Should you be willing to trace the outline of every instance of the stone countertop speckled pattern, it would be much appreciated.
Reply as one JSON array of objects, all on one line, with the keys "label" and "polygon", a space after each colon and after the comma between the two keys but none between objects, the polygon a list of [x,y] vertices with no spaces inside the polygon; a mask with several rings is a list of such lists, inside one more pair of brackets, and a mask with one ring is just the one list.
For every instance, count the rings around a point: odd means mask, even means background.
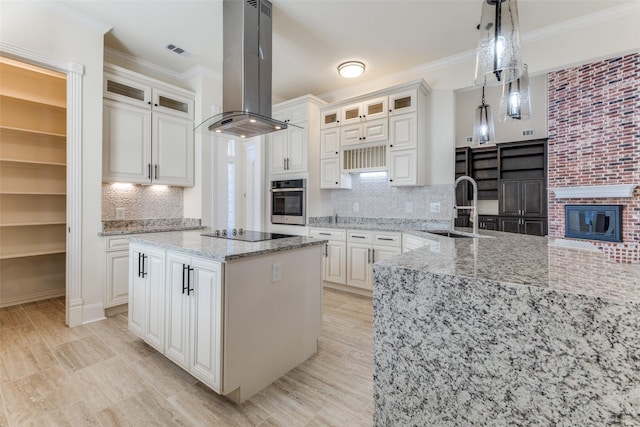
[{"label": "stone countertop speckled pattern", "polygon": [[439,242],[377,263],[381,265],[402,269],[417,270],[434,275],[451,276],[510,284],[532,286],[587,296],[606,298],[622,302],[640,302],[640,276],[627,266],[610,261],[600,252],[562,246],[562,240],[550,238],[481,230],[479,234],[490,238],[450,238],[434,235],[427,232],[413,231],[412,233]]},{"label": "stone countertop speckled pattern", "polygon": [[327,241],[301,236],[255,242],[248,242],[200,235],[204,230],[197,231],[189,231],[154,233],[133,236],[129,237],[130,242],[150,245],[170,250],[176,250],[211,259],[221,262],[230,261],[241,258],[259,256],[280,251],[286,251],[311,246],[321,246]]},{"label": "stone countertop speckled pattern", "polygon": [[201,219],[183,218],[168,218],[166,219],[127,220],[103,221],[103,231],[98,234],[101,236],[127,235],[133,234],[163,232],[174,231],[200,230],[205,228],[201,226]]}]

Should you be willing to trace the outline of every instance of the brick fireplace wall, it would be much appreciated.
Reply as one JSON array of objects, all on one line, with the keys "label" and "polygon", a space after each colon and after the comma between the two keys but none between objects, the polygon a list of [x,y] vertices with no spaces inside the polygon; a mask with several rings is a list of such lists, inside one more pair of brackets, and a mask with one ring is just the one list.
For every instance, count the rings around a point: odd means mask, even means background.
[{"label": "brick fireplace wall", "polygon": [[[549,73],[548,78],[548,124],[549,128],[548,153],[548,188],[640,183],[640,53],[628,55]],[[592,242],[611,258],[619,262],[640,263],[640,189],[636,188],[633,197],[627,198],[569,199],[556,199],[553,192],[549,190],[549,236],[564,237],[564,204],[614,204],[623,205],[623,243]]]}]

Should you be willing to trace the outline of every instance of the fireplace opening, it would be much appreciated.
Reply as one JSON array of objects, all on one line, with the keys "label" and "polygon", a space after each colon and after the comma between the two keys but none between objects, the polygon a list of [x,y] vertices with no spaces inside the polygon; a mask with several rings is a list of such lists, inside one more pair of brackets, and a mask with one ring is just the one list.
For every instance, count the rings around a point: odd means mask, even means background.
[{"label": "fireplace opening", "polygon": [[615,242],[622,242],[622,205],[565,205],[565,237],[581,239],[606,241]]}]

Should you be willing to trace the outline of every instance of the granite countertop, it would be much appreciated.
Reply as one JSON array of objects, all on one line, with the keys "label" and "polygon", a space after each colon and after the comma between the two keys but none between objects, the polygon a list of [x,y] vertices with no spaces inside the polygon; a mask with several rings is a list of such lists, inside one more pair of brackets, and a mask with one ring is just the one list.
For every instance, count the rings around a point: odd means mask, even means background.
[{"label": "granite countertop", "polygon": [[124,235],[133,234],[162,232],[175,231],[198,230],[204,229],[200,219],[182,218],[171,218],[167,219],[126,220],[103,221],[103,231],[98,234],[104,236]]},{"label": "granite countertop", "polygon": [[462,277],[472,279],[481,286],[494,281],[507,284],[532,286],[576,294],[611,299],[621,302],[640,302],[640,273],[637,267],[621,264],[611,261],[593,246],[586,243],[579,248],[574,241],[492,231],[480,230],[479,234],[487,238],[449,238],[418,231],[410,233],[439,242],[376,263],[376,265],[401,269],[418,270],[434,275]]},{"label": "granite countertop", "polygon": [[181,251],[221,262],[230,261],[241,258],[263,255],[281,251],[286,251],[311,246],[321,246],[327,241],[301,236],[255,242],[249,242],[205,236],[201,236],[202,230],[197,231],[181,231],[145,234],[132,236],[129,237],[130,242],[151,245],[165,249]]}]

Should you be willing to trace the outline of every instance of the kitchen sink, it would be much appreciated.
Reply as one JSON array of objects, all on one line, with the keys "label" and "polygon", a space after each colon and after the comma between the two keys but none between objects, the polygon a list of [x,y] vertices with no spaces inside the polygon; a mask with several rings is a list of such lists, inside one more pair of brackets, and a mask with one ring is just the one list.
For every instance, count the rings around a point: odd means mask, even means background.
[{"label": "kitchen sink", "polygon": [[454,231],[446,230],[426,230],[427,233],[429,233],[447,237],[454,238],[472,238],[475,236],[463,234]]}]

